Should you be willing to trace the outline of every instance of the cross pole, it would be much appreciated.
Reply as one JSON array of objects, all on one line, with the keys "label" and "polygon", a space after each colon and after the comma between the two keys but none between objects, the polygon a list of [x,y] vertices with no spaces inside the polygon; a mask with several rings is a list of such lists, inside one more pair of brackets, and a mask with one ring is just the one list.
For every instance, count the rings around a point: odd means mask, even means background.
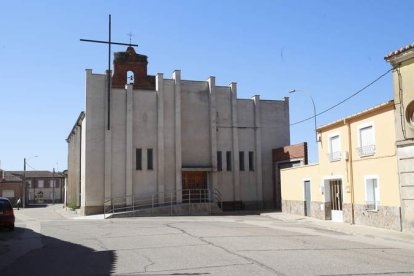
[{"label": "cross pole", "polygon": [[110,101],[111,81],[111,74],[110,76],[111,68],[111,45],[116,45],[135,46],[139,46],[136,44],[131,44],[131,40],[130,38],[130,43],[126,43],[114,42],[111,41],[111,16],[109,13],[109,36],[108,41],[93,40],[87,39],[80,39],[80,41],[84,42],[88,42],[99,43],[108,44],[108,62],[107,79],[108,77],[107,96],[108,107],[107,122],[108,120],[107,130],[110,130]]}]

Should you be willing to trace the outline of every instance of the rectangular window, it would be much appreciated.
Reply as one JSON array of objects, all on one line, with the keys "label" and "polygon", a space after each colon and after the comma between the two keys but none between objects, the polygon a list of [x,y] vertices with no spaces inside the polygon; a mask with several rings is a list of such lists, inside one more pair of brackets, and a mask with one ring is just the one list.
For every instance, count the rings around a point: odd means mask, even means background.
[{"label": "rectangular window", "polygon": [[249,171],[254,171],[254,156],[253,151],[249,151]]},{"label": "rectangular window", "polygon": [[218,171],[222,171],[222,153],[221,151],[217,151],[217,169]]},{"label": "rectangular window", "polygon": [[137,148],[136,151],[136,170],[142,170],[142,150],[141,148]]},{"label": "rectangular window", "polygon": [[55,186],[55,180],[50,180],[50,185],[49,183],[51,189],[52,188]]},{"label": "rectangular window", "polygon": [[3,190],[2,193],[2,197],[10,198],[14,198],[15,196],[15,191],[13,190]]},{"label": "rectangular window", "polygon": [[337,161],[341,160],[341,155],[340,140],[340,136],[338,135],[337,135],[330,137],[329,140],[330,149],[329,158],[330,161]]},{"label": "rectangular window", "polygon": [[378,182],[377,178],[367,178],[365,182],[366,188],[366,198],[367,210],[378,210],[379,200],[379,189]]},{"label": "rectangular window", "polygon": [[239,153],[239,167],[240,171],[244,171],[245,170],[244,157],[244,153],[245,152],[241,151]]},{"label": "rectangular window", "polygon": [[147,149],[147,169],[149,170],[153,170],[153,149]]},{"label": "rectangular window", "polygon": [[32,188],[32,181],[30,180],[26,180],[27,186],[27,188]]},{"label": "rectangular window", "polygon": [[44,188],[44,180],[38,180],[37,185],[38,188]]},{"label": "rectangular window", "polygon": [[360,156],[366,156],[375,154],[375,146],[374,133],[373,126],[371,125],[369,126],[363,127],[359,129],[359,143],[360,147],[358,148],[358,152]]},{"label": "rectangular window", "polygon": [[227,171],[231,171],[232,169],[231,153],[231,151],[226,151],[226,159]]}]

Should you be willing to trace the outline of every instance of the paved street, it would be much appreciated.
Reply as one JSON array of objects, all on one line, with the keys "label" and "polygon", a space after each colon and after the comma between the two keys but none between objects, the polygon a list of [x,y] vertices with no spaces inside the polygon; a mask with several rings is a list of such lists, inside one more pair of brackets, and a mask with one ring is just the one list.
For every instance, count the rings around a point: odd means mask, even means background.
[{"label": "paved street", "polygon": [[353,226],[321,221],[278,213],[270,213],[256,216],[176,217],[112,219],[106,220],[95,217],[84,219],[63,209],[61,204],[39,208],[33,208],[16,211],[17,220],[15,232],[0,231],[0,275],[180,275],[391,275],[414,275],[414,235],[382,230],[373,228]]}]

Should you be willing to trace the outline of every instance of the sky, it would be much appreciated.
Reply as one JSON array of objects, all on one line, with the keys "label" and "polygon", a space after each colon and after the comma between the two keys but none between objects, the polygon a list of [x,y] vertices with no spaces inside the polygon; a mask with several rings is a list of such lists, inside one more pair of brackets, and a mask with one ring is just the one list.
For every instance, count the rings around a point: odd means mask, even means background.
[{"label": "sky", "polygon": [[[388,53],[414,42],[412,34],[412,15],[414,0],[370,0],[312,0],[180,0],[56,1],[1,1],[0,18],[0,168],[7,170],[22,170],[25,157],[28,170],[63,170],[67,168],[67,137],[80,113],[85,107],[85,69],[92,69],[94,73],[104,73],[107,67],[107,45],[79,42],[80,38],[102,40],[108,39],[108,14],[112,15],[112,41],[129,43],[128,33],[132,33],[132,43],[138,44],[137,52],[149,56],[148,74],[164,73],[164,78],[171,78],[173,70],[180,69],[183,80],[207,80],[209,76],[216,76],[216,85],[226,85],[237,81],[238,98],[250,98],[258,93],[262,99],[280,100],[289,96],[290,108],[290,120],[291,124],[314,115],[310,95],[315,103],[317,113],[331,107],[359,90],[389,70],[391,66],[383,59]],[[338,107],[317,117],[318,127],[392,99],[392,79],[389,73],[368,88]],[[318,161],[313,120],[290,126],[291,144],[308,142],[310,162]],[[112,46],[112,52],[125,51],[125,46]],[[301,90],[293,95],[287,92],[293,89]]]}]

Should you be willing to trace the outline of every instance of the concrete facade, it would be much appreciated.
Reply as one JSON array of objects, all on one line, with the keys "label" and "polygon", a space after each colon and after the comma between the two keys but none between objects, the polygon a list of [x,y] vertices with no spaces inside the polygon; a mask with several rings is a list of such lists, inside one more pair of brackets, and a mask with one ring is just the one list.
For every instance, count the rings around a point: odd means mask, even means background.
[{"label": "concrete facade", "polygon": [[[319,164],[308,165],[281,170],[283,212],[316,217],[322,219],[379,227],[396,230],[401,230],[400,203],[397,158],[395,140],[394,101],[386,103],[324,126],[318,128],[318,141]],[[308,195],[305,188],[309,184]],[[370,130],[369,138],[365,131]],[[366,145],[365,141],[370,141]]]},{"label": "concrete facade", "polygon": [[391,53],[384,58],[393,66],[394,99],[396,107],[395,113],[396,135],[396,141],[398,161],[400,190],[402,221],[403,230],[414,232],[414,143],[414,43]]},{"label": "concrete facade", "polygon": [[[146,56],[136,54],[132,47],[128,47],[126,52],[116,53],[114,63],[115,67],[109,98],[106,91],[108,75],[95,74],[90,70],[86,70],[86,111],[78,119],[68,139],[68,176],[67,201],[80,207],[84,215],[103,212],[104,201],[116,198],[125,198],[127,206],[131,198],[142,199],[157,194],[157,202],[161,203],[169,197],[173,196],[180,202],[184,183],[183,175],[200,172],[207,175],[207,189],[211,192],[217,189],[221,193],[223,202],[236,203],[243,207],[256,206],[268,208],[274,207],[273,192],[272,149],[288,145],[290,141],[288,100],[262,100],[258,95],[250,99],[237,99],[237,83],[232,83],[228,86],[219,86],[215,84],[215,78],[211,77],[204,81],[182,80],[180,71],[175,71],[170,80],[161,73],[154,76],[146,75]],[[125,83],[121,88],[119,84],[126,79],[118,75],[132,72],[135,77],[134,83]],[[221,155],[220,165],[218,155]]]}]

